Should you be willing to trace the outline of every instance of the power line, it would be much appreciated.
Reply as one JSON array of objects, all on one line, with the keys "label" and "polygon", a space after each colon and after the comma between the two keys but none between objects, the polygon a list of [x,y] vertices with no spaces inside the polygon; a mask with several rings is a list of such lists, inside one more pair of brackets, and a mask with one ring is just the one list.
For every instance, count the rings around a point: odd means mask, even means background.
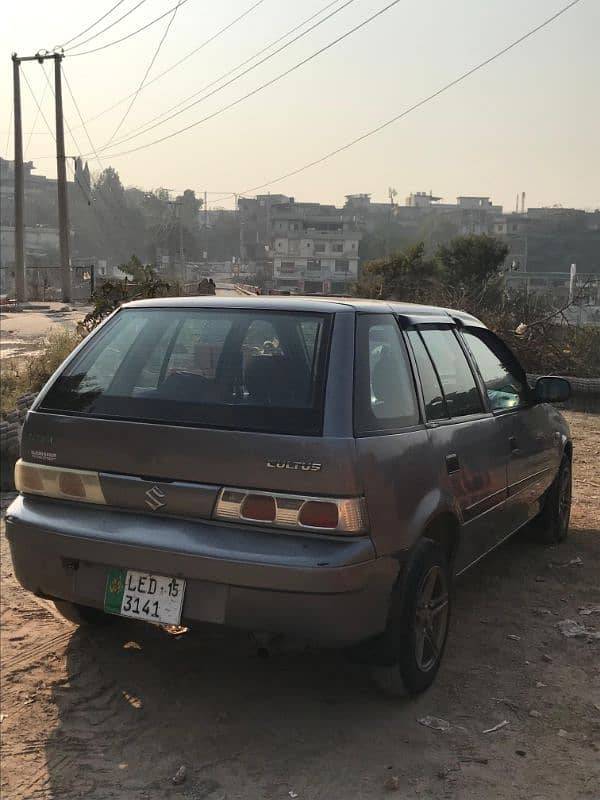
[{"label": "power line", "polygon": [[[73,53],[69,52],[70,57],[86,55],[100,51],[129,39],[147,29],[171,13],[176,8],[188,2],[188,0],[179,0],[179,2],[168,10],[145,25],[132,32],[118,39],[87,51]],[[141,0],[135,8],[139,7],[145,0]],[[77,47],[82,46],[85,42],[75,46]]]},{"label": "power line", "polygon": [[55,133],[50,125],[32,88],[30,83],[24,70],[23,69],[22,74],[31,96],[48,130],[54,141],[56,142],[56,137]]},{"label": "power line", "polygon": [[[247,9],[241,14],[203,42],[188,54],[146,83],[142,89],[146,89],[196,53],[228,30],[263,3],[266,0],[259,0]],[[136,94],[133,92],[104,109],[94,116],[87,120],[88,123],[95,121],[102,116],[121,105]],[[339,0],[334,0],[334,2],[339,2]]]},{"label": "power line", "polygon": [[[189,130],[221,114],[277,82],[336,45],[398,4],[402,0],[393,0],[390,3],[363,21],[312,54],[268,81],[234,101],[222,107],[209,115],[178,130],[146,144],[115,154],[109,154],[109,157],[119,157],[130,154],[162,142]],[[347,0],[347,5],[354,0]],[[128,140],[123,139],[119,144]],[[194,105],[201,101],[195,101]],[[346,7],[342,6],[340,10]]]},{"label": "power line", "polygon": [[86,44],[109,30],[139,8],[147,0],[140,0],[136,5],[123,15],[103,29],[97,32],[83,41],[70,48],[66,48],[68,53],[71,49],[76,49]]},{"label": "power line", "polygon": [[[341,6],[275,51],[208,94],[181,110],[165,118],[161,119],[191,99],[199,95],[253,60],[323,12],[340,0],[334,0],[314,14],[247,59],[219,77],[165,111],[152,118],[145,123],[131,130],[128,135],[120,140],[117,144],[121,144],[134,138],[133,134],[140,135],[166,122],[207,99],[236,81],[275,56],[283,50],[292,45],[323,23],[342,10],[354,0],[349,0]],[[160,120],[156,125],[152,125],[156,120]]]},{"label": "power line", "polygon": [[[38,107],[34,120],[31,131],[29,132],[29,136],[27,142],[24,153],[24,157],[26,157],[31,141],[32,135],[34,134],[40,114],[40,107]],[[46,94],[48,88],[48,84],[45,84],[44,87],[40,103],[40,106],[43,105]]]},{"label": "power line", "polygon": [[128,106],[112,135],[108,141],[104,146],[108,146],[114,139],[130,112],[138,96],[144,85],[150,71],[156,60],[176,15],[178,9],[181,4],[182,0],[179,0],[178,4],[173,11],[172,15],[168,21],[164,31],[145,72],[143,77]]},{"label": "power line", "polygon": [[[63,119],[68,131],[72,141],[79,155],[82,153],[82,149],[73,133],[72,129],[67,118],[63,112]],[[43,70],[47,85],[50,89],[53,95],[55,95],[55,90],[51,83],[45,68],[45,64],[42,64],[42,70]]]},{"label": "power line", "polygon": [[102,21],[122,4],[125,0],[119,0],[116,4],[109,9],[106,13],[78,34],[62,44],[58,47],[63,48],[82,36]]},{"label": "power line", "polygon": [[463,81],[479,70],[490,64],[547,26],[580,2],[582,0],[574,0],[550,17],[520,37],[491,56],[465,72],[427,97],[414,104],[400,113],[369,131],[325,155],[297,169],[291,171],[277,178],[253,187],[243,190],[242,195],[251,193],[294,176],[335,156],[377,133],[398,121]]},{"label": "power line", "polygon": [[93,153],[101,169],[104,169],[102,162],[98,154],[80,110],[79,106],[76,100],[64,68],[63,69],[63,76],[70,96],[83,127],[87,138]]},{"label": "power line", "polygon": [[5,149],[7,157],[10,155],[9,148],[11,132],[12,127],[13,115],[14,110],[12,104],[10,111],[9,123],[7,133],[7,137],[6,142]]}]

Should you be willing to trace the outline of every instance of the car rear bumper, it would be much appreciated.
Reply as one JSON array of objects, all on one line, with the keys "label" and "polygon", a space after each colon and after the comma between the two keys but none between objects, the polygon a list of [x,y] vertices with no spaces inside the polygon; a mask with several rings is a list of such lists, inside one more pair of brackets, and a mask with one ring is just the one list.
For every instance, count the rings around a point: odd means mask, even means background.
[{"label": "car rear bumper", "polygon": [[209,522],[135,514],[42,499],[18,497],[7,511],[6,528],[16,577],[23,587],[36,594],[102,609],[107,575],[111,566],[186,578],[186,592],[182,615],[182,623],[212,622],[255,631],[279,633],[335,646],[355,643],[381,632],[385,627],[391,589],[399,566],[392,558],[377,558],[369,538],[337,539],[253,529]]}]

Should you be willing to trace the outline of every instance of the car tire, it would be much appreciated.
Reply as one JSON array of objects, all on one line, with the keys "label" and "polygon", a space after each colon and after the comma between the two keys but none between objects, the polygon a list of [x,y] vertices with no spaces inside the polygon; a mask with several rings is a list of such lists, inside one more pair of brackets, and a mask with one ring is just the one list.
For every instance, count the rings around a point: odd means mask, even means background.
[{"label": "car tire", "polygon": [[572,491],[572,468],[570,458],[565,455],[562,460],[558,471],[544,498],[542,508],[534,523],[536,537],[542,544],[558,544],[567,538],[569,527]]},{"label": "car tire", "polygon": [[61,616],[67,620],[79,626],[103,626],[112,623],[115,618],[111,615],[106,613],[100,609],[74,604],[70,602],[61,600],[54,600],[54,605]]},{"label": "car tire", "polygon": [[435,679],[443,656],[449,626],[451,599],[450,595],[451,573],[446,555],[437,543],[424,537],[417,543],[412,558],[403,571],[393,591],[390,615],[385,635],[388,657],[384,662],[371,665],[371,675],[376,686],[388,695],[398,696],[419,694],[427,689]]}]

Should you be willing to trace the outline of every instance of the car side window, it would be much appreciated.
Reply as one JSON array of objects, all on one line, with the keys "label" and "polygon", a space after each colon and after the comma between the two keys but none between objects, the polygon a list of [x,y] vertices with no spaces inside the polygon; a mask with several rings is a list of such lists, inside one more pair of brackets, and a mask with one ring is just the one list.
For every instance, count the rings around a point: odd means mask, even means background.
[{"label": "car side window", "polygon": [[445,400],[441,386],[430,357],[418,331],[412,328],[407,333],[416,362],[423,394],[426,416],[428,421],[433,421],[448,418],[448,413]]},{"label": "car side window", "polygon": [[420,329],[423,339],[435,366],[441,382],[450,416],[457,417],[484,412],[482,399],[473,374],[466,357],[454,332],[451,328],[425,328]]},{"label": "car side window", "polygon": [[526,404],[529,399],[529,392],[527,386],[516,365],[512,364],[506,353],[501,353],[502,345],[493,335],[484,331],[480,334],[476,331],[466,330],[461,333],[475,360],[485,386],[491,409],[496,410],[503,410],[517,407]]},{"label": "car side window", "polygon": [[413,377],[404,342],[396,320],[392,315],[358,315],[357,330],[355,408],[356,427],[358,432],[379,431],[390,431],[419,424],[419,413]]}]

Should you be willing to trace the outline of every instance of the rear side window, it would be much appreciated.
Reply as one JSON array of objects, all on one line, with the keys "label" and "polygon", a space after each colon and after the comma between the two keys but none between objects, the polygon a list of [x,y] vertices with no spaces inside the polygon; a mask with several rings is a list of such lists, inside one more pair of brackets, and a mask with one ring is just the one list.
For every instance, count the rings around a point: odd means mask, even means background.
[{"label": "rear side window", "polygon": [[391,431],[415,425],[420,421],[412,373],[405,347],[397,322],[392,315],[359,315],[357,325],[355,427],[358,433],[381,431]]},{"label": "rear side window", "polygon": [[482,400],[469,364],[463,351],[452,329],[448,328],[422,328],[421,334],[432,359],[441,382],[449,414],[452,418],[483,412]]},{"label": "rear side window", "polygon": [[416,362],[422,388],[427,421],[433,421],[448,418],[448,413],[441,386],[430,357],[418,331],[413,329],[407,332]]},{"label": "rear side window", "polygon": [[42,401],[40,410],[98,417],[317,436],[322,430],[325,374],[331,324],[330,315],[257,310],[162,308],[130,308],[119,312],[83,349],[61,374]]}]

